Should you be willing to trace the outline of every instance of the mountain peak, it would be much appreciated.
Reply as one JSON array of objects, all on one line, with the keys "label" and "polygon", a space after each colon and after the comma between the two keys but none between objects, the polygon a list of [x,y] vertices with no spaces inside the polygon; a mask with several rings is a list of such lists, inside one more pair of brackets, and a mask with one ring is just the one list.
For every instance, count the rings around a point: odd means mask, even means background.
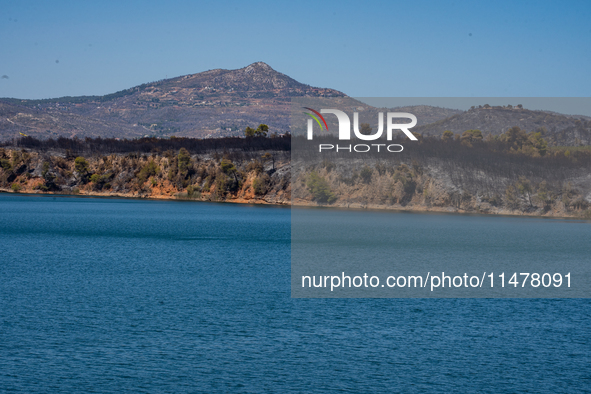
[{"label": "mountain peak", "polygon": [[243,69],[248,73],[258,70],[269,71],[275,71],[274,69],[267,64],[263,62],[259,61],[251,64]]},{"label": "mountain peak", "polygon": [[346,96],[341,92],[331,89],[317,88],[301,83],[286,75],[277,71],[264,62],[259,61],[242,68],[233,70],[217,69],[164,81],[163,85],[174,83],[170,87],[174,89],[182,88],[187,89],[192,89],[191,94],[206,97],[218,97],[222,94],[240,95],[242,97],[254,98],[289,97],[298,96],[325,97]]}]

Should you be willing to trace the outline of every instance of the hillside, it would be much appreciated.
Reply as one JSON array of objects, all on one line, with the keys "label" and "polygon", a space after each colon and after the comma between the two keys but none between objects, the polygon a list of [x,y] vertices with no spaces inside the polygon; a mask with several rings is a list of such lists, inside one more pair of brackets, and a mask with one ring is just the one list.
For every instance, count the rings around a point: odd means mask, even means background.
[{"label": "hillside", "polygon": [[299,82],[273,69],[265,63],[258,62],[237,70],[226,70],[218,69],[145,84],[105,96],[64,97],[55,99],[35,100],[0,99],[0,140],[12,139],[22,133],[40,138],[71,137],[105,137],[134,138],[146,135],[161,137],[182,136],[199,138],[241,135],[244,128],[262,123],[268,124],[274,132],[283,133],[289,130],[289,106],[291,97],[345,97],[343,93],[332,89],[316,88]]},{"label": "hillside", "polygon": [[518,107],[496,107],[485,107],[473,108],[427,125],[420,125],[413,130],[426,136],[435,136],[440,137],[445,130],[449,130],[457,134],[461,134],[465,131],[471,129],[479,129],[484,135],[491,134],[496,136],[505,132],[514,125],[526,131],[541,131],[543,135],[551,145],[573,146],[584,145],[591,145],[591,119],[583,116],[577,117],[546,111],[535,111]]}]

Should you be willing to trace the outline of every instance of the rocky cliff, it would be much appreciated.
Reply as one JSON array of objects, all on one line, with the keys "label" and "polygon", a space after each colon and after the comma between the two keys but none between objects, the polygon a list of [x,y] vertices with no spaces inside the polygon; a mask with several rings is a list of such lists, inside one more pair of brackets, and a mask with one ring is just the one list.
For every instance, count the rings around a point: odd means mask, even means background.
[{"label": "rocky cliff", "polygon": [[136,153],[81,156],[71,156],[61,153],[46,153],[9,149],[0,149],[0,190],[6,192],[35,193],[48,193],[166,199],[186,199],[204,201],[221,201],[246,203],[289,204],[291,198],[289,152],[274,151],[246,153],[238,152],[225,154],[211,153],[192,155],[184,148],[176,152],[168,151],[161,154],[140,154]]}]

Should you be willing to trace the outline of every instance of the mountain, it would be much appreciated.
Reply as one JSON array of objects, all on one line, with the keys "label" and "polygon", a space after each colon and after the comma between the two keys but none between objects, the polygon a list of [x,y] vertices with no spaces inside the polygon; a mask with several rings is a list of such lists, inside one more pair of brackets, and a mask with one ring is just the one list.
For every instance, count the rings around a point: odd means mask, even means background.
[{"label": "mountain", "polygon": [[72,137],[109,137],[132,138],[147,135],[166,136],[214,137],[236,135],[242,135],[244,128],[266,122],[272,131],[282,133],[289,131],[289,106],[292,97],[347,97],[344,93],[331,89],[313,87],[299,82],[261,62],[236,70],[218,69],[145,84],[105,96],[86,96],[39,100],[0,99],[0,138],[5,140],[18,136],[19,132],[42,138],[61,136]]},{"label": "mountain", "polygon": [[[269,125],[270,131],[280,134],[289,131],[296,133],[304,131],[290,129],[291,100],[301,98],[337,98],[342,108],[360,113],[360,122],[369,123],[373,130],[377,128],[378,113],[386,110],[367,105],[335,89],[313,87],[299,82],[260,61],[238,70],[217,69],[144,84],[104,96],[85,96],[38,100],[0,99],[0,140],[10,140],[22,133],[38,138],[73,137],[104,137],[135,138],[145,136],[168,137],[172,136],[206,138],[242,135],[246,126],[255,127],[262,123]],[[551,144],[560,145],[591,144],[591,118],[569,116],[546,111],[533,111],[516,107],[479,107],[466,111],[422,105],[395,108],[395,112],[409,112],[417,115],[418,123],[414,131],[429,136],[440,136],[445,129],[460,133],[470,129],[480,129],[485,134],[500,134],[514,125],[529,131],[542,130]],[[304,114],[298,111],[294,124],[305,125]],[[333,115],[327,118],[328,125],[337,121]]]}]

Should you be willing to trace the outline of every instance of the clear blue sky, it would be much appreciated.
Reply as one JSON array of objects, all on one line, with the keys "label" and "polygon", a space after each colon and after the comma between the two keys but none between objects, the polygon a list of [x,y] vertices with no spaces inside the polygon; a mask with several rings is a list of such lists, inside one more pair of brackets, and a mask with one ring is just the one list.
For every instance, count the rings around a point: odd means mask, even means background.
[{"label": "clear blue sky", "polygon": [[303,83],[340,90],[352,96],[441,96],[573,96],[591,96],[591,1],[388,1],[384,2],[294,1],[286,2],[234,1],[58,1],[0,0],[0,97],[43,98],[71,95],[97,95],[110,93],[146,82],[218,68],[235,69],[260,60]]}]

